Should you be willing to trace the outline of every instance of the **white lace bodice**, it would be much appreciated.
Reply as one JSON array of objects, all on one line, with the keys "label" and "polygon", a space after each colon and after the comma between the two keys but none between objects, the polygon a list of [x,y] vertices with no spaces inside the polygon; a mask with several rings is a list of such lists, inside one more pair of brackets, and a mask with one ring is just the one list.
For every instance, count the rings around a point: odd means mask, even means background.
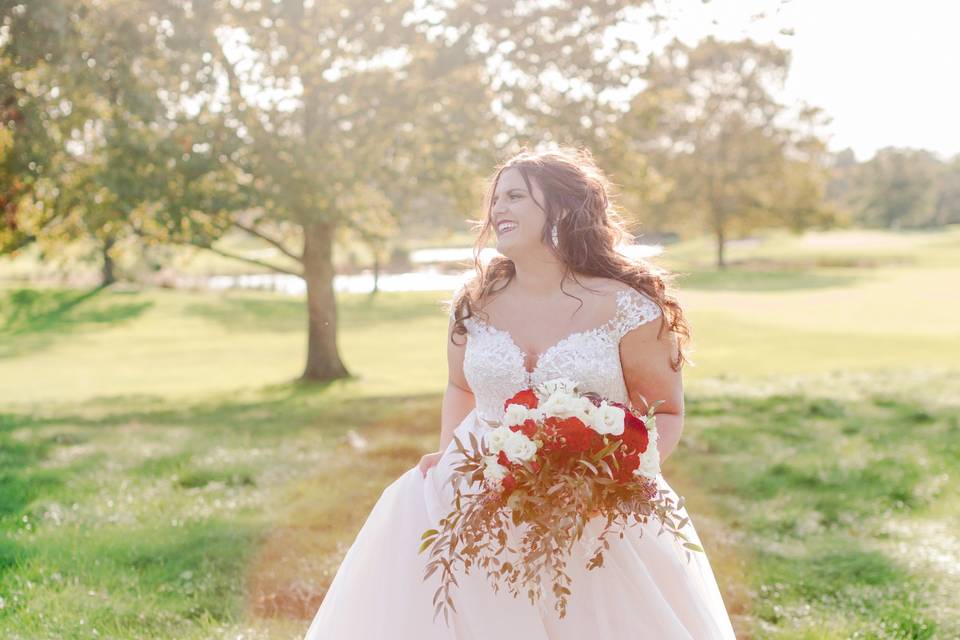
[{"label": "white lace bodice", "polygon": [[527,354],[516,344],[509,332],[492,326],[475,316],[466,319],[467,339],[464,357],[464,374],[475,396],[478,417],[487,421],[501,418],[504,401],[523,389],[561,376],[578,382],[578,391],[592,391],[615,401],[627,403],[629,399],[622,371],[619,349],[621,339],[629,331],[660,316],[662,311],[649,297],[631,288],[617,292],[616,315],[599,327],[569,334],[545,350],[540,356],[532,372],[526,369],[525,362]]}]

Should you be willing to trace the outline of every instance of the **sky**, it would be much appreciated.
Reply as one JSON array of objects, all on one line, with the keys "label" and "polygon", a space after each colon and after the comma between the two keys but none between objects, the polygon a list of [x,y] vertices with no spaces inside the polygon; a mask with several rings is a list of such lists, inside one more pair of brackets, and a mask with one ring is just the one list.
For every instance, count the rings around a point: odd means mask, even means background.
[{"label": "sky", "polygon": [[[868,160],[878,149],[888,146],[922,148],[938,153],[943,160],[960,152],[960,2],[949,0],[708,0],[658,0],[656,4],[668,19],[664,31],[690,44],[710,34],[727,41],[749,36],[761,42],[772,42],[792,52],[791,68],[780,101],[802,100],[823,109],[833,120],[823,131],[830,150],[852,148],[858,160]],[[793,29],[793,35],[781,34],[780,29]],[[764,18],[750,19],[762,11]]]}]

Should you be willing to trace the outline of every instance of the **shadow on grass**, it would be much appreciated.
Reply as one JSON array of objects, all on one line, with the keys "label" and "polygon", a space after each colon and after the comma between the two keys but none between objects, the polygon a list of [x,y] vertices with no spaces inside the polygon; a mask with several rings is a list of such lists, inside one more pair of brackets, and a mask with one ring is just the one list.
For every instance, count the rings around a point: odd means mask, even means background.
[{"label": "shadow on grass", "polygon": [[93,327],[101,328],[105,325],[116,325],[138,317],[154,304],[149,301],[127,302],[111,302],[114,297],[136,295],[136,292],[115,292],[101,286],[86,291],[62,290],[15,289],[7,291],[5,297],[0,299],[0,358],[12,358],[43,349],[72,333]]},{"label": "shadow on grass", "polygon": [[158,396],[133,395],[102,397],[75,405],[64,406],[63,410],[52,414],[31,417],[20,413],[0,414],[0,430],[9,425],[29,424],[34,427],[61,426],[102,429],[132,424],[151,427],[186,427],[203,431],[203,436],[254,437],[265,443],[271,443],[299,434],[308,429],[322,428],[332,433],[342,433],[359,425],[371,423],[394,411],[404,411],[406,407],[428,399],[439,406],[439,394],[430,393],[411,396],[364,396],[362,400],[343,400],[332,390],[346,381],[339,380],[325,384],[309,383],[298,381],[273,385],[250,391],[246,399],[243,392],[231,392],[212,396],[209,400],[187,403],[180,401],[173,402]]}]

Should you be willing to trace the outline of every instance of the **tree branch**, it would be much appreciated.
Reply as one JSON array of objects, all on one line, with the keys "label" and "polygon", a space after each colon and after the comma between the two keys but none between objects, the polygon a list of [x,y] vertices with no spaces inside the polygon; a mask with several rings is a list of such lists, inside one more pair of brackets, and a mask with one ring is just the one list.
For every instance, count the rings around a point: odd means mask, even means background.
[{"label": "tree branch", "polygon": [[228,89],[232,114],[251,129],[251,133],[255,138],[259,132],[261,139],[269,134],[264,130],[262,122],[256,117],[253,109],[247,110],[240,110],[240,104],[246,105],[246,101],[243,97],[241,89],[241,83],[234,66],[229,60],[219,39],[214,36],[213,40],[216,46],[216,53],[227,75]]},{"label": "tree branch", "polygon": [[[213,245],[187,240],[183,240],[169,239],[168,243],[195,247],[207,250],[224,257],[256,265],[277,272],[292,275],[303,278],[304,274],[259,260],[219,249],[212,246]],[[138,229],[133,229],[136,234],[144,238],[147,235]]]},{"label": "tree branch", "polygon": [[194,242],[187,241],[182,243],[208,250],[224,257],[256,265],[278,272],[300,277],[304,277],[303,273],[297,272],[253,258],[248,257],[219,249],[212,246]]},{"label": "tree branch", "polygon": [[299,256],[289,249],[278,240],[269,236],[255,227],[245,225],[237,221],[231,221],[232,225],[246,232],[267,242],[276,248],[284,254],[302,264],[303,261],[302,256]]}]

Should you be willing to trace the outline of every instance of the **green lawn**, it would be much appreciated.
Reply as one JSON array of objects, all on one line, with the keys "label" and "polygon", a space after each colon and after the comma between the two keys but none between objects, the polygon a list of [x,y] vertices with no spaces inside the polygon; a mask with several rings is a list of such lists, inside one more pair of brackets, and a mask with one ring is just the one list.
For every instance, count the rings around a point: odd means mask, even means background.
[{"label": "green lawn", "polygon": [[[293,383],[303,364],[303,301],[252,293],[202,294],[164,290],[111,289],[77,291],[6,286],[0,297],[0,638],[300,638],[346,548],[384,487],[436,445],[445,372],[443,292],[340,297],[340,345],[354,378],[314,389]],[[708,267],[713,252],[707,239],[672,246],[664,264],[680,272],[681,297],[694,330],[694,366],[685,370],[687,416],[684,439],[664,473],[687,499],[741,638],[960,638],[960,610],[955,597],[960,577],[960,357],[960,228],[947,233],[771,235],[756,245],[730,248],[731,269],[721,273]]]}]

